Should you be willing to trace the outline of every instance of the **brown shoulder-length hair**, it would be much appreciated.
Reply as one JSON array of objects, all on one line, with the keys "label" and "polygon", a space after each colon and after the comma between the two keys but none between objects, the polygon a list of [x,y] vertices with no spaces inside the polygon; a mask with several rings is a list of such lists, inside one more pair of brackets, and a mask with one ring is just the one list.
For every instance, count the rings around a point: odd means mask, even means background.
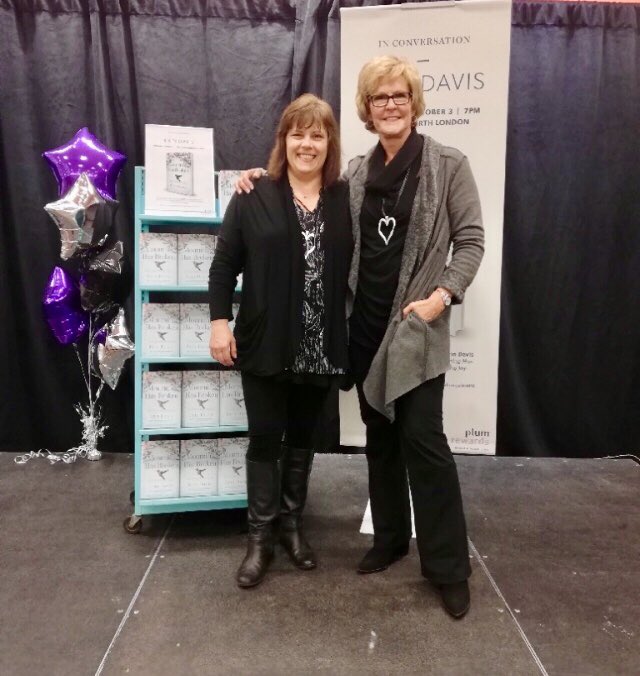
[{"label": "brown shoulder-length hair", "polygon": [[286,175],[287,166],[286,145],[286,136],[291,129],[304,129],[317,126],[322,128],[326,131],[328,138],[327,156],[322,170],[323,180],[323,185],[327,187],[334,183],[340,175],[341,150],[338,126],[330,105],[325,101],[311,94],[303,94],[288,105],[282,113],[276,133],[275,142],[269,160],[267,170],[270,177],[274,180],[278,180]]}]

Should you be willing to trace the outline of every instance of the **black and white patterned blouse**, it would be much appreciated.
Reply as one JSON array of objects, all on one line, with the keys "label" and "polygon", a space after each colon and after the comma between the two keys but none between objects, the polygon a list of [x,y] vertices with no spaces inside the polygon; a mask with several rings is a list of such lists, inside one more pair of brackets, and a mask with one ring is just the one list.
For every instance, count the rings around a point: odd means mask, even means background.
[{"label": "black and white patterned blouse", "polygon": [[315,210],[310,212],[303,208],[294,200],[295,209],[302,233],[305,264],[305,276],[303,306],[303,333],[297,355],[291,368],[292,372],[300,374],[315,374],[332,375],[343,374],[344,370],[334,367],[329,361],[324,351],[324,290],[323,285],[324,251],[321,245],[321,238],[324,228],[322,198],[321,196]]}]

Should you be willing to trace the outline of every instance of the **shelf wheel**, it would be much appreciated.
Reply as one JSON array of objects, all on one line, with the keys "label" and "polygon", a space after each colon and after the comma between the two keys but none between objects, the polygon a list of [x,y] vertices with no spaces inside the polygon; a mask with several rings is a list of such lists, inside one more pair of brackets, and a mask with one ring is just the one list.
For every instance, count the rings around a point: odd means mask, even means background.
[{"label": "shelf wheel", "polygon": [[140,534],[142,527],[142,516],[132,515],[126,518],[123,523],[124,529],[127,533],[132,534]]}]

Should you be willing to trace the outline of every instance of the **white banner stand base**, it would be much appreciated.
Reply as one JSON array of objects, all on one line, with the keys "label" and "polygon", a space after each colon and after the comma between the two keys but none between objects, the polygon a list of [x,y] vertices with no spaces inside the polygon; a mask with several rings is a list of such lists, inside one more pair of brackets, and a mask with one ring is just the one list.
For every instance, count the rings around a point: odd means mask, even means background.
[{"label": "white banner stand base", "polygon": [[[362,524],[361,523],[360,533],[365,534],[373,535],[374,532],[373,527],[370,504],[370,501],[368,501],[363,517]],[[411,507],[412,529],[412,538],[415,538],[415,523],[414,519],[412,502],[410,497]]]}]

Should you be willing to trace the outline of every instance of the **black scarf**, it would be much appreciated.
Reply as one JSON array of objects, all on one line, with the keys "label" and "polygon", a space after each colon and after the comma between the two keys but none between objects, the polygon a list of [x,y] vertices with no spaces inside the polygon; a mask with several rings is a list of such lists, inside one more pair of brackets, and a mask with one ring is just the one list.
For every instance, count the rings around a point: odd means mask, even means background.
[{"label": "black scarf", "polygon": [[[411,133],[399,151],[389,163],[385,165],[386,154],[381,143],[377,145],[370,160],[368,175],[365,185],[365,199],[363,205],[363,212],[371,213],[376,223],[382,214],[382,199],[385,199],[385,214],[394,216],[399,221],[410,216],[411,208],[417,187],[419,163],[423,145],[423,138],[413,128]],[[409,174],[402,196],[396,208],[394,210],[398,194],[408,170]],[[415,162],[416,166],[416,171],[409,171]],[[415,184],[412,190],[409,183]]]}]

